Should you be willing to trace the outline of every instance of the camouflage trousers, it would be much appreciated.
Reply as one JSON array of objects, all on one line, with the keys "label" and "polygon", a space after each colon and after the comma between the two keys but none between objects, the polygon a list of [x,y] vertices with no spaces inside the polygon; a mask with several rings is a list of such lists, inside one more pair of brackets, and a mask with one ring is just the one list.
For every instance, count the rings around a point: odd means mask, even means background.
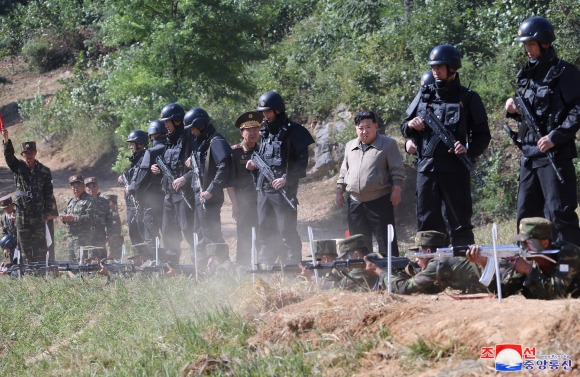
[{"label": "camouflage trousers", "polygon": [[48,250],[46,240],[46,227],[44,219],[42,215],[38,216],[31,216],[28,214],[17,213],[16,224],[19,247],[22,253],[29,263],[32,262],[43,262],[46,258],[46,254]]},{"label": "camouflage trousers", "polygon": [[[69,260],[73,262],[78,262],[80,255],[80,248],[87,246],[94,246],[90,245],[90,241],[88,239],[76,237],[69,234],[67,242]],[[88,255],[87,251],[83,251],[83,256],[86,258]]]}]

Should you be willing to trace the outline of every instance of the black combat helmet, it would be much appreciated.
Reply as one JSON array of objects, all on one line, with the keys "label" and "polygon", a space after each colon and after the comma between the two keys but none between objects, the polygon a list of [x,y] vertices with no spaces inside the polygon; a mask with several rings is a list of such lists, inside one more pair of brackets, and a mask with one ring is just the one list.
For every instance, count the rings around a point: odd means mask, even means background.
[{"label": "black combat helmet", "polygon": [[421,77],[421,86],[426,86],[431,85],[435,83],[435,79],[431,70],[429,70],[425,72],[424,73]]},{"label": "black combat helmet", "polygon": [[161,120],[153,120],[148,126],[147,134],[149,135],[160,134],[166,134],[167,130],[163,121]]},{"label": "black combat helmet", "polygon": [[257,111],[275,110],[279,110],[281,113],[285,112],[285,104],[280,94],[274,91],[268,91],[261,96],[258,101]]},{"label": "black combat helmet", "polygon": [[454,46],[447,44],[437,46],[430,52],[429,59],[426,63],[431,66],[436,65],[442,65],[444,64],[451,68],[455,71],[461,68],[461,58],[459,52]]},{"label": "black combat helmet", "polygon": [[515,41],[522,42],[533,40],[537,40],[541,44],[547,44],[553,42],[555,38],[554,30],[552,24],[548,20],[543,17],[533,17],[527,19],[520,24],[518,31],[518,36]]},{"label": "black combat helmet", "polygon": [[0,240],[0,245],[1,249],[8,249],[12,251],[15,250],[15,249],[17,245],[17,241],[15,237],[9,234],[5,234]]},{"label": "black combat helmet", "polygon": [[141,130],[133,130],[129,135],[127,139],[127,142],[134,142],[138,145],[147,145],[148,143],[148,135],[145,131]]},{"label": "black combat helmet", "polygon": [[184,121],[185,129],[196,128],[201,131],[210,123],[210,118],[208,114],[204,109],[200,108],[194,108],[190,110],[185,114]]},{"label": "black combat helmet", "polygon": [[181,105],[176,103],[172,103],[167,105],[162,108],[160,117],[162,121],[169,120],[180,123],[182,122],[184,117],[185,112]]}]

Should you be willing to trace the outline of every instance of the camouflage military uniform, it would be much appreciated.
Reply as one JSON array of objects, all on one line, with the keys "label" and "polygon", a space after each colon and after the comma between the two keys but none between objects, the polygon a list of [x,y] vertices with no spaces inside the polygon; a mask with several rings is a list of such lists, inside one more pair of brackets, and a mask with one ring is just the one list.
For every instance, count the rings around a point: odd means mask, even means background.
[{"label": "camouflage military uniform", "polygon": [[107,238],[115,234],[113,228],[114,225],[113,212],[110,207],[109,201],[99,194],[95,202],[96,208],[95,231],[93,235],[92,245],[101,247],[105,247]]},{"label": "camouflage military uniform", "polygon": [[[478,266],[462,258],[450,257],[452,258],[439,258],[430,260],[425,269],[413,276],[404,275],[395,277],[391,280],[391,288],[394,293],[402,294],[425,293],[437,293],[442,291],[449,287],[453,289],[460,290],[464,293],[484,293],[488,292],[485,286],[479,283],[479,277],[481,273]],[[386,286],[387,280],[385,272],[380,275]]]},{"label": "camouflage military uniform", "polygon": [[72,260],[77,260],[78,251],[81,246],[91,245],[93,238],[93,233],[95,232],[94,219],[96,215],[96,208],[95,203],[92,197],[86,193],[83,193],[78,199],[74,198],[70,198],[68,202],[65,214],[71,214],[76,216],[76,220],[66,223],[68,230],[68,248],[69,258]]},{"label": "camouflage military uniform", "polygon": [[[8,140],[4,145],[4,152],[6,163],[13,173],[16,187],[16,225],[20,247],[29,262],[41,261],[45,260],[48,248],[46,241],[46,225],[45,216],[58,216],[56,202],[53,192],[52,178],[50,169],[36,160],[32,170],[27,166],[26,162],[16,157],[12,141]],[[35,142],[28,142],[21,145],[21,150],[36,150]]]},{"label": "camouflage military uniform", "polygon": [[17,231],[15,222],[11,217],[11,216],[5,213],[0,217],[0,224],[2,228],[2,235],[9,234],[15,237],[17,236]]},{"label": "camouflage military uniform", "polygon": [[535,299],[550,299],[565,298],[569,296],[576,298],[580,298],[580,247],[566,242],[554,243],[553,248],[558,248],[560,251],[557,264],[553,264],[549,275],[540,271],[538,267],[534,267],[531,274],[525,280],[523,284],[524,287],[523,294],[526,298]]},{"label": "camouflage military uniform", "polygon": [[121,234],[121,220],[117,208],[117,195],[111,194],[102,196],[110,203],[114,204],[111,209],[111,205],[109,203],[111,214],[112,220],[111,224],[110,233],[107,233],[112,236],[111,241],[109,248],[109,254],[115,259],[120,259],[122,251],[122,246],[124,242],[124,238]]},{"label": "camouflage military uniform", "polygon": [[[543,299],[547,300],[567,297],[580,298],[580,247],[571,243],[563,241],[559,241],[549,245],[547,249],[559,249],[556,263],[550,264],[548,271],[542,270],[536,264],[528,275],[521,275],[502,279],[502,294],[504,289],[510,294],[519,291],[528,299]],[[552,234],[552,222],[543,218],[536,217],[532,218],[525,218],[520,221],[518,240],[549,240]]]},{"label": "camouflage military uniform", "polygon": [[[351,291],[364,292],[374,289],[379,277],[364,274],[362,270],[358,268],[350,269],[335,269],[321,277],[320,282],[322,289],[337,288]],[[360,254],[359,257],[369,254],[363,235],[357,234],[338,242],[338,251],[342,254],[336,259],[347,259],[352,257],[352,253],[356,251]],[[316,259],[325,254],[333,256],[338,256],[336,249],[336,241],[332,240],[327,240],[320,242],[315,241],[315,253]]]}]

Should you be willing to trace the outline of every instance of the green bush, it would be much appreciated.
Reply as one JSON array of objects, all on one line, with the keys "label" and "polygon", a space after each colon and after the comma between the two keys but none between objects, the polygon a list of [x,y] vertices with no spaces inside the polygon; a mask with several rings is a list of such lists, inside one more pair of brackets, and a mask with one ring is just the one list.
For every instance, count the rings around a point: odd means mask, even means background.
[{"label": "green bush", "polygon": [[48,36],[38,36],[28,40],[22,48],[22,53],[25,60],[29,65],[32,70],[43,73],[56,69],[64,65],[71,64],[74,60],[74,52],[72,48],[60,45],[52,38]]}]

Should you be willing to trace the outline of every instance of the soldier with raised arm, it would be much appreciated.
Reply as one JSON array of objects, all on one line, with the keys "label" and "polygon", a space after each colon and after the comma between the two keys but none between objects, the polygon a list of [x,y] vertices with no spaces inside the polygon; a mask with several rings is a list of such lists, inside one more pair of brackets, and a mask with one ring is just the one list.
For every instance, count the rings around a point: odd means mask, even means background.
[{"label": "soldier with raised arm", "polygon": [[[24,159],[18,159],[15,155],[14,148],[8,134],[8,130],[4,127],[3,134],[4,154],[7,165],[14,174],[14,180],[16,187],[15,195],[16,211],[16,224],[19,245],[28,262],[44,261],[48,250],[46,230],[52,226],[51,222],[58,216],[58,212],[53,190],[52,176],[49,168],[42,164],[36,159],[37,153],[36,143],[32,140],[20,144],[20,154]],[[54,255],[50,255],[51,259],[54,259]],[[54,235],[50,235],[51,240]]]}]

